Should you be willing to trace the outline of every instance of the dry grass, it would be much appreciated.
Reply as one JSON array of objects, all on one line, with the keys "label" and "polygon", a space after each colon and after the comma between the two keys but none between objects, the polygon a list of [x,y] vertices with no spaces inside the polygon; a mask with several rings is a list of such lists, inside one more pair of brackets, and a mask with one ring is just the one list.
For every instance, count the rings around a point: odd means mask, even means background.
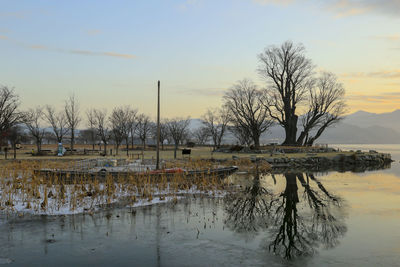
[{"label": "dry grass", "polygon": [[[72,160],[20,160],[3,162],[0,172],[0,210],[7,212],[28,212],[50,214],[85,212],[91,212],[100,206],[120,202],[133,206],[145,202],[149,202],[170,200],[175,201],[184,194],[200,194],[215,195],[223,193],[229,185],[229,179],[222,179],[216,176],[204,174],[188,178],[185,173],[177,173],[171,176],[162,175],[155,177],[145,173],[139,174],[132,173],[129,177],[122,177],[114,178],[110,175],[105,177],[85,177],[69,180],[57,176],[49,177],[38,176],[33,173],[34,169],[46,168],[59,169],[74,168],[76,161]],[[190,170],[211,169],[217,167],[212,161],[202,160],[185,160],[167,162],[168,167],[183,167]],[[250,167],[249,162],[245,160],[227,163]]]}]

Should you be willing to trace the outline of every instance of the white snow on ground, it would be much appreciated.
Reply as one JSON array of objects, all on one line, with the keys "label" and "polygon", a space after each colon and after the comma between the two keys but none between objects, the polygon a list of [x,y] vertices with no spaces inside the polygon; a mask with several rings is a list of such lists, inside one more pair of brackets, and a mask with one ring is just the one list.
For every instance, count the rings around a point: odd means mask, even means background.
[{"label": "white snow on ground", "polygon": [[[145,187],[145,192],[141,189],[133,188],[128,185],[123,185],[115,183],[115,189],[111,189],[111,192],[107,193],[107,188],[105,184],[101,184],[94,190],[93,185],[64,185],[63,191],[59,185],[54,185],[45,189],[44,185],[38,186],[35,197],[25,189],[16,189],[4,188],[0,193],[0,212],[5,213],[25,213],[41,215],[62,215],[94,212],[104,205],[116,203],[122,200],[127,201],[128,198],[129,207],[137,207],[169,202],[175,200],[182,198],[186,195],[199,194],[216,197],[221,197],[225,195],[225,192],[215,190],[203,191],[199,190],[194,186],[187,190],[177,190],[172,188],[168,185],[165,189],[159,190],[156,188]],[[99,192],[89,197],[87,192]],[[45,195],[47,195],[47,206],[45,202]],[[147,194],[150,197],[140,197]],[[62,197],[62,190],[64,193],[64,197]]]}]

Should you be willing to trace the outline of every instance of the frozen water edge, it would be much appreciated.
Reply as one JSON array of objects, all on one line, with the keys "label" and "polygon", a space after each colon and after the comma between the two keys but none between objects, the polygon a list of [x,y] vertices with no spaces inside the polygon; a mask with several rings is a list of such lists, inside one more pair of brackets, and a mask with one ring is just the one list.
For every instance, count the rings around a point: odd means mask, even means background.
[{"label": "frozen water edge", "polygon": [[[141,192],[124,190],[121,185],[115,184],[115,193],[110,197],[103,195],[94,197],[88,196],[82,197],[76,201],[77,192],[73,191],[73,185],[69,186],[65,186],[65,197],[62,202],[56,195],[47,198],[47,205],[43,206],[44,196],[49,194],[49,192],[58,192],[56,186],[50,187],[44,190],[44,186],[40,186],[39,191],[40,197],[27,200],[26,194],[21,191],[12,194],[11,205],[6,206],[0,213],[7,213],[23,215],[23,214],[40,215],[68,215],[84,213],[91,213],[101,209],[102,206],[117,204],[124,201],[125,202],[130,198],[136,198],[126,207],[139,207],[165,203],[181,199],[187,196],[197,194],[210,197],[223,197],[226,192],[219,190],[215,190],[203,191],[199,190],[194,186],[187,190],[173,190],[168,187],[163,190],[151,189],[152,193],[151,198],[141,198]],[[105,185],[101,184],[99,189],[104,190]],[[8,193],[0,190],[0,195]],[[75,204],[73,202],[75,196]]]}]

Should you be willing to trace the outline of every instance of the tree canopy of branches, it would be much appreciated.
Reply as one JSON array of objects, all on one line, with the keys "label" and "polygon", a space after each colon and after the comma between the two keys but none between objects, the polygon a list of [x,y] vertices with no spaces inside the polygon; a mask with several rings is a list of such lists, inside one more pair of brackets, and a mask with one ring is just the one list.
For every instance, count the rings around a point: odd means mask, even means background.
[{"label": "tree canopy of branches", "polygon": [[17,144],[23,141],[25,141],[25,137],[27,137],[24,135],[22,127],[18,124],[17,124],[12,127],[8,129],[6,136],[7,136],[7,139],[10,143],[13,149],[13,156],[15,160],[16,158],[17,153],[16,152],[17,148]]},{"label": "tree canopy of branches", "polygon": [[237,141],[239,145],[250,147],[251,146],[253,142],[250,134],[247,127],[244,127],[235,121],[228,127],[229,131],[233,134]]},{"label": "tree canopy of branches", "polygon": [[263,99],[263,95],[261,91],[257,89],[256,85],[250,80],[245,79],[238,82],[224,94],[225,104],[231,115],[233,124],[240,126],[250,135],[254,143],[254,147],[258,150],[260,147],[260,135],[264,132],[272,125],[272,121],[268,118],[268,108],[262,103]]},{"label": "tree canopy of branches", "polygon": [[53,107],[49,105],[47,105],[43,114],[47,121],[51,126],[54,134],[58,143],[62,143],[63,138],[68,132],[67,122],[65,113],[61,112],[57,113]]},{"label": "tree canopy of branches", "polygon": [[183,118],[175,118],[167,120],[166,124],[168,131],[168,132],[174,143],[174,157],[176,160],[178,146],[185,138],[187,136],[188,128],[190,122],[190,118],[189,117],[185,119]]},{"label": "tree canopy of branches", "polygon": [[20,104],[18,95],[13,91],[15,90],[6,86],[1,86],[0,89],[0,137],[12,127],[18,123],[21,118],[21,113],[17,110]]},{"label": "tree canopy of branches", "polygon": [[207,142],[210,136],[208,129],[206,127],[202,126],[203,127],[199,127],[192,132],[193,137],[194,135],[195,141],[196,141],[198,145],[205,145]]},{"label": "tree canopy of branches", "polygon": [[206,113],[202,116],[202,120],[204,127],[208,132],[210,137],[212,138],[214,150],[220,148],[222,141],[227,129],[227,126],[230,120],[229,110],[225,107],[222,108],[212,109],[208,109]]},{"label": "tree canopy of branches", "polygon": [[121,143],[125,140],[127,145],[127,155],[128,153],[129,137],[131,124],[134,114],[137,114],[128,106],[124,106],[126,107],[120,107],[114,108],[111,114],[109,119],[113,136],[116,146],[116,154],[118,154],[118,150]]},{"label": "tree canopy of branches", "polygon": [[150,133],[152,128],[152,123],[150,117],[144,114],[140,114],[137,118],[137,130],[139,138],[142,141],[143,149],[144,150],[146,146],[146,141],[149,136]]},{"label": "tree canopy of branches", "polygon": [[[346,106],[344,98],[345,92],[342,84],[338,81],[336,76],[332,73],[324,72],[316,81],[315,85],[309,90],[308,105],[308,110],[301,119],[303,128],[297,140],[297,145],[312,145],[315,140],[323,133],[325,129],[331,125],[340,121],[343,117],[346,110]],[[315,135],[310,136],[311,130],[315,130]]]},{"label": "tree canopy of branches", "polygon": [[89,135],[91,144],[92,144],[92,150],[94,150],[97,139],[97,124],[96,120],[95,111],[94,109],[90,109],[86,111],[86,115],[89,128],[86,130],[88,130],[87,134]]},{"label": "tree canopy of branches", "polygon": [[68,125],[71,137],[71,151],[73,151],[74,147],[75,135],[75,131],[80,123],[81,119],[79,112],[79,105],[77,100],[74,95],[72,95],[66,100],[64,110],[65,108],[65,113],[67,121],[67,125]]},{"label": "tree canopy of branches", "polygon": [[[166,126],[166,122],[164,121],[160,121],[160,139],[159,141],[161,145],[161,149],[164,150],[164,141],[168,139],[168,131]],[[157,138],[157,124],[153,124],[152,133],[152,134],[156,140]]]},{"label": "tree canopy of branches", "polygon": [[23,122],[26,126],[27,127],[30,134],[33,138],[35,141],[37,148],[37,153],[40,154],[41,152],[41,148],[43,139],[45,135],[45,131],[42,125],[43,115],[43,108],[39,106],[34,109],[30,109],[23,114]]},{"label": "tree canopy of branches", "polygon": [[283,144],[296,145],[298,115],[296,113],[296,109],[301,102],[305,100],[307,92],[312,84],[312,79],[314,67],[310,59],[305,57],[305,49],[303,45],[295,45],[290,41],[286,41],[280,47],[274,46],[267,47],[264,52],[259,55],[260,65],[258,71],[261,76],[266,80],[268,85],[265,92],[266,98],[264,103],[269,115],[283,127],[286,135]]},{"label": "tree canopy of branches", "polygon": [[103,143],[104,147],[104,155],[107,155],[107,145],[111,137],[110,132],[107,121],[107,114],[106,110],[95,109],[93,110],[94,114],[95,124],[97,129],[97,133],[99,137]]}]

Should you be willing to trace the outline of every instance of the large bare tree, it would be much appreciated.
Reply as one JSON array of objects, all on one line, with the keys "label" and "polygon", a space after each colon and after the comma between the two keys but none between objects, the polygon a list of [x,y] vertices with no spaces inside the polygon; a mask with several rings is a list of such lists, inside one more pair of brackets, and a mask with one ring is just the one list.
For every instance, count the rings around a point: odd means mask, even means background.
[{"label": "large bare tree", "polygon": [[[332,73],[324,72],[316,81],[315,85],[310,89],[308,97],[308,109],[301,119],[303,129],[297,140],[297,145],[312,145],[317,138],[323,133],[326,128],[340,121],[343,117],[346,110],[346,106],[344,98],[345,92],[343,85],[338,80],[336,76]],[[315,131],[315,134],[311,136],[311,131]]]},{"label": "large bare tree", "polygon": [[220,148],[222,141],[227,129],[227,126],[231,119],[230,110],[225,107],[221,107],[223,108],[208,109],[206,113],[202,116],[202,120],[204,128],[208,131],[209,135],[212,139],[213,143],[213,150]]},{"label": "large bare tree", "polygon": [[264,132],[274,123],[269,119],[268,112],[268,108],[263,103],[263,94],[251,80],[245,79],[240,81],[239,81],[225,93],[224,98],[226,107],[228,108],[231,115],[233,124],[241,127],[251,136],[256,150],[260,149],[260,135]]},{"label": "large bare tree", "polygon": [[45,130],[42,124],[43,124],[43,108],[39,106],[34,109],[30,109],[23,114],[23,122],[26,126],[27,127],[30,134],[34,140],[37,147],[37,153],[40,154],[41,152],[41,148],[44,136],[45,136]]},{"label": "large bare tree", "polygon": [[65,113],[67,121],[67,125],[68,125],[71,137],[71,143],[70,141],[71,146],[70,148],[72,153],[74,148],[75,135],[75,131],[81,121],[80,113],[79,104],[76,98],[75,99],[75,95],[72,95],[66,100],[64,110],[65,108]]},{"label": "large bare tree", "polygon": [[12,127],[18,123],[21,118],[21,113],[17,110],[20,104],[18,95],[15,93],[14,89],[6,86],[0,86],[0,137]]},{"label": "large bare tree", "polygon": [[259,55],[260,65],[258,69],[259,74],[267,81],[267,87],[265,91],[265,99],[264,104],[270,116],[280,124],[285,129],[285,139],[283,144],[291,145],[295,145],[296,143],[298,116],[296,113],[297,108],[305,99],[313,80],[313,74],[314,66],[310,59],[306,58],[304,45],[299,44],[295,45],[290,41],[286,41],[280,46],[271,46],[266,48],[264,52]]},{"label": "large bare tree", "polygon": [[177,154],[177,150],[180,143],[184,140],[187,135],[188,127],[190,122],[190,118],[189,117],[185,119],[183,118],[175,118],[167,120],[166,125],[170,136],[174,143],[174,157],[176,160]]},{"label": "large bare tree", "polygon": [[53,132],[56,138],[58,143],[62,143],[64,136],[68,133],[69,129],[68,129],[66,116],[64,112],[56,112],[54,107],[49,105],[46,105],[44,113],[43,111],[44,117],[51,126]]}]

